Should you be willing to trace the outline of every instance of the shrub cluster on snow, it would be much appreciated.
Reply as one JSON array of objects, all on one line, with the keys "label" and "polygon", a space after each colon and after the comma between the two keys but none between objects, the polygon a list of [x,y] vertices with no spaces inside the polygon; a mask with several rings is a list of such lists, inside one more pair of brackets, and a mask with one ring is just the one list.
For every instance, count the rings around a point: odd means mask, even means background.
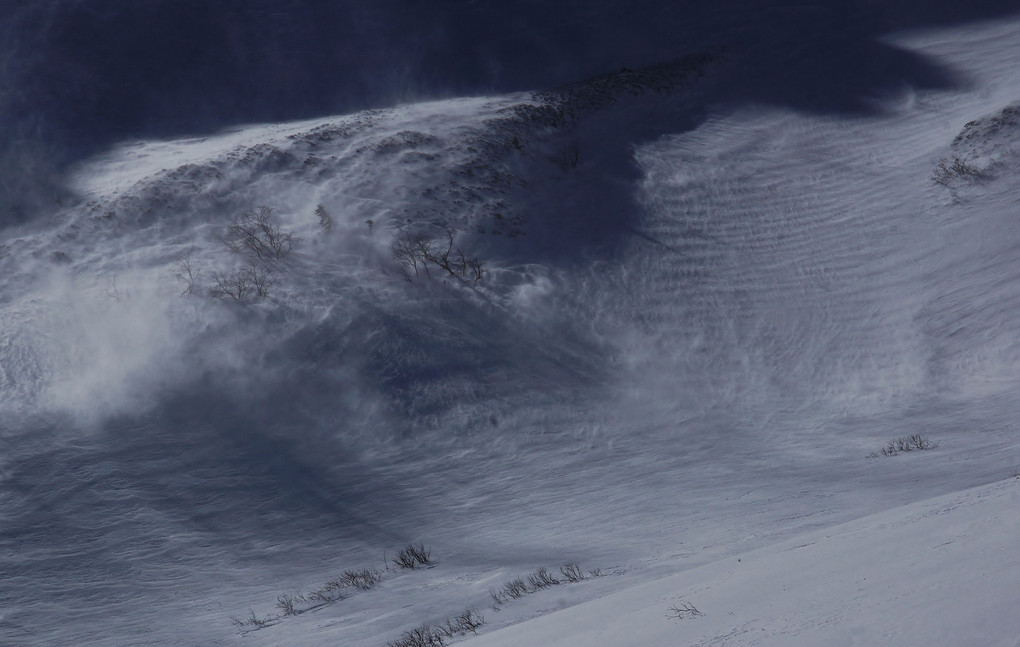
[{"label": "shrub cluster on snow", "polygon": [[898,438],[891,441],[878,452],[871,453],[870,457],[887,456],[894,456],[906,452],[929,450],[939,447],[940,443],[919,434],[912,435]]},{"label": "shrub cluster on snow", "polygon": [[507,581],[498,589],[490,592],[493,610],[498,610],[508,602],[553,586],[557,586],[566,583],[576,583],[592,577],[602,576],[601,570],[597,569],[591,570],[586,575],[576,563],[570,562],[560,567],[558,577],[545,568],[540,568],[529,574],[527,578],[517,577]]},{"label": "shrub cluster on snow", "polygon": [[448,639],[470,634],[477,634],[477,629],[485,623],[485,619],[475,608],[468,608],[461,614],[438,625],[431,625],[425,624],[403,633],[399,639],[388,643],[388,647],[443,647]]}]

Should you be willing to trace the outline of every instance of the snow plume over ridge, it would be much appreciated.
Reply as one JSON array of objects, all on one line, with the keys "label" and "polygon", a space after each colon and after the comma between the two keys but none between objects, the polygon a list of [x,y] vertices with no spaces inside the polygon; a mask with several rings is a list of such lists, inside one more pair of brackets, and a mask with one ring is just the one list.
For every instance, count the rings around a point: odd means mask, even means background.
[{"label": "snow plume over ridge", "polygon": [[[20,404],[67,410],[82,419],[127,413],[159,400],[159,392],[200,379],[222,380],[231,396],[248,402],[265,389],[276,389],[281,401],[304,402],[308,411],[347,407],[358,394],[358,410],[390,410],[413,426],[436,427],[452,408],[511,389],[557,389],[558,375],[597,373],[595,358],[581,359],[600,342],[578,329],[552,295],[550,272],[569,270],[595,252],[612,250],[630,218],[619,183],[585,198],[583,209],[565,207],[570,195],[585,196],[568,178],[580,162],[579,126],[643,95],[680,98],[697,84],[714,57],[692,56],[672,64],[606,75],[558,91],[493,99],[465,99],[362,112],[346,117],[241,128],[207,138],[125,144],[79,168],[73,185],[86,199],[60,210],[47,228],[36,226],[6,243],[3,264],[25,284],[7,308],[9,344],[33,348],[51,373],[30,379],[32,362],[6,367]],[[291,240],[284,256],[255,257],[231,244],[230,234],[244,214],[264,211]],[[396,249],[417,240],[464,255],[461,267],[421,259],[408,266]],[[266,290],[255,299],[222,291],[224,280],[255,268],[265,274]],[[521,357],[518,345],[536,333],[531,319],[562,329],[564,336]],[[631,172],[593,147],[591,164],[605,164],[608,173]],[[369,405],[374,390],[388,405]],[[533,383],[536,373],[549,372],[542,386]],[[550,193],[544,174],[557,175]],[[491,414],[476,414],[486,428]],[[260,386],[245,393],[248,378]],[[598,145],[618,147],[617,137]],[[363,376],[348,384],[352,371]]]}]

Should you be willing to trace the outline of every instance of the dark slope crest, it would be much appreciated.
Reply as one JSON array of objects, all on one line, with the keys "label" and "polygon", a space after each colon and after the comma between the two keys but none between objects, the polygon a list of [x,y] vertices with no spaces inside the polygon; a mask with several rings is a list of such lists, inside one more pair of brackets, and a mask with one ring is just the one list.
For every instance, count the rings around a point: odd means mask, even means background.
[{"label": "dark slope crest", "polygon": [[546,88],[625,66],[640,67],[723,44],[743,47],[754,62],[756,83],[739,83],[730,88],[731,100],[777,102],[824,110],[859,108],[859,99],[882,89],[906,85],[943,86],[952,83],[952,74],[878,41],[888,31],[990,18],[1015,10],[1015,3],[1002,0],[933,3],[914,0],[818,0],[789,7],[765,0],[683,2],[588,0],[498,2],[493,0],[375,0],[225,0],[213,3],[190,0],[152,0],[142,3],[117,0],[7,0],[0,3],[0,163],[0,224],[26,219],[39,202],[52,202],[62,166],[124,138],[208,132],[236,123],[285,120],[354,110],[414,98]]}]

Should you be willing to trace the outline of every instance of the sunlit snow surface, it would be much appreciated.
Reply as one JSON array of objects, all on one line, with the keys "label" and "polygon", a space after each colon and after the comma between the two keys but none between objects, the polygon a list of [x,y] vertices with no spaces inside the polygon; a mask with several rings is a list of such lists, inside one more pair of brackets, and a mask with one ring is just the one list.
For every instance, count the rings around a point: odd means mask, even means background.
[{"label": "sunlit snow surface", "polygon": [[[559,125],[522,117],[543,100],[532,95],[455,99],[291,124],[241,127],[220,135],[180,141],[127,143],[77,170],[80,201],[0,240],[0,426],[0,642],[7,644],[383,645],[423,622],[437,623],[475,605],[487,618],[479,644],[855,644],[969,644],[979,622],[982,645],[1015,645],[1018,628],[1008,600],[1015,600],[1018,490],[1010,476],[1017,465],[1020,239],[1018,212],[1020,125],[994,116],[1020,98],[1020,24],[1014,21],[896,39],[965,73],[964,88],[875,97],[876,114],[861,117],[804,115],[777,108],[711,104],[712,65],[666,93],[628,94]],[[204,295],[211,276],[238,263],[221,238],[244,208],[268,205],[301,240],[278,268],[269,298],[250,304],[223,303]],[[433,569],[387,574],[379,588],[240,634],[229,617],[274,613],[277,595],[311,590],[345,568],[383,567],[384,554],[418,539],[432,547],[440,563]],[[458,243],[485,260],[488,275],[479,283],[450,277],[406,281],[389,250],[401,230],[440,231],[443,224],[459,231]],[[510,577],[574,560],[605,575],[491,609],[488,594]],[[937,159],[970,159],[985,175],[939,185],[929,179]],[[932,451],[869,459],[890,440],[917,432],[941,443]],[[187,257],[199,275],[193,295],[174,277]],[[667,609],[682,599],[706,616],[670,620]],[[334,218],[330,233],[318,228],[318,204]],[[882,630],[905,616],[934,622]],[[964,124],[982,118],[958,144]]]}]

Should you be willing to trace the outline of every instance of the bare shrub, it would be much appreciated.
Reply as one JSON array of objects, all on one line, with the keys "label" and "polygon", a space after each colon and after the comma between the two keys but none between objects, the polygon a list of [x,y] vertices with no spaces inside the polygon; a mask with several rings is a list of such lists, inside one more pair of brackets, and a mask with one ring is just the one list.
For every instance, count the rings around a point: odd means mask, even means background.
[{"label": "bare shrub", "polygon": [[490,598],[492,602],[492,608],[495,610],[499,610],[502,605],[506,600],[500,591],[492,590],[490,593]]},{"label": "bare shrub", "polygon": [[574,583],[586,579],[584,574],[576,563],[570,562],[560,567],[560,572],[568,582]]},{"label": "bare shrub", "polygon": [[706,614],[701,612],[693,605],[687,602],[681,602],[674,605],[669,608],[667,617],[678,619],[688,619],[702,617]]},{"label": "bare shrub", "polygon": [[453,624],[457,633],[464,636],[468,633],[477,634],[477,629],[485,624],[485,618],[474,608],[467,608],[461,615],[457,616],[453,619]]},{"label": "bare shrub", "polygon": [[345,588],[352,587],[362,591],[368,590],[372,588],[381,581],[382,577],[381,573],[374,569],[362,569],[358,570],[345,570],[343,574],[338,578],[338,582]]},{"label": "bare shrub", "polygon": [[399,551],[392,561],[398,568],[405,569],[412,569],[419,565],[430,565],[433,563],[431,559],[431,550],[426,547],[421,543],[409,544]]},{"label": "bare shrub", "polygon": [[292,233],[283,231],[276,222],[273,209],[267,206],[261,206],[256,209],[251,207],[241,215],[236,222],[230,225],[224,242],[232,251],[258,260],[279,259],[289,254],[297,239]]},{"label": "bare shrub", "polygon": [[941,158],[937,161],[930,177],[933,182],[948,186],[953,178],[979,178],[984,176],[986,173],[976,166],[959,157],[953,157],[952,160],[945,158]]},{"label": "bare shrub", "polygon": [[453,638],[459,636],[467,635],[468,633],[477,634],[477,629],[485,623],[484,617],[475,608],[468,608],[461,614],[453,618],[449,619],[443,624],[433,627],[433,632],[441,634],[445,638]]},{"label": "bare shrub", "polygon": [[388,643],[389,647],[442,647],[445,643],[444,636],[440,633],[435,631],[433,627],[424,624],[416,628],[403,633],[399,640]]},{"label": "bare shrub", "polygon": [[307,600],[321,604],[326,604],[342,600],[346,597],[343,592],[344,587],[338,578],[334,578],[327,582],[321,587],[306,594]]},{"label": "bare shrub", "polygon": [[598,569],[591,570],[587,577],[576,563],[571,562],[559,568],[564,579],[559,578],[545,568],[539,568],[527,576],[527,581],[520,577],[506,581],[499,589],[490,591],[490,598],[493,610],[499,610],[503,604],[550,587],[566,583],[576,583],[592,577],[602,576],[602,571]]},{"label": "bare shrub", "polygon": [[508,598],[515,599],[520,598],[531,592],[523,579],[518,577],[506,582],[503,589]]},{"label": "bare shrub", "polygon": [[557,579],[545,568],[540,568],[528,576],[528,582],[532,591],[535,591],[561,584],[561,581]]},{"label": "bare shrub", "polygon": [[448,639],[469,634],[477,634],[477,629],[486,623],[484,618],[475,608],[468,608],[461,614],[439,625],[431,626],[424,624],[412,630],[403,633],[398,640],[388,643],[389,647],[443,647]]},{"label": "bare shrub", "polygon": [[530,592],[524,580],[518,577],[504,583],[501,591],[506,599],[518,599]]},{"label": "bare shrub", "polygon": [[261,617],[255,614],[254,610],[249,609],[249,616],[242,618],[231,616],[231,622],[238,627],[239,631],[244,632],[259,630],[274,624],[279,620],[278,616],[267,615]]},{"label": "bare shrub", "polygon": [[284,616],[292,616],[300,614],[301,612],[297,605],[307,601],[305,597],[301,595],[293,596],[288,594],[284,594],[277,597],[277,607],[282,611]]},{"label": "bare shrub", "polygon": [[919,451],[934,449],[940,446],[939,441],[933,441],[919,434],[912,435],[898,438],[891,441],[878,452],[871,454],[870,457],[877,457],[879,454],[883,456],[894,456],[904,452]]},{"label": "bare shrub", "polygon": [[[301,602],[308,601],[323,604],[335,602],[346,598],[345,590],[353,588],[359,591],[368,591],[382,580],[382,575],[380,571],[373,569],[363,569],[355,570],[347,569],[342,574],[329,580],[322,586],[306,594],[299,596],[294,600]],[[284,615],[291,615],[286,612],[284,608]]]},{"label": "bare shrub", "polygon": [[490,597],[493,602],[493,608],[498,609],[500,605],[511,600],[521,598],[531,592],[522,578],[519,577],[506,581],[498,590],[490,592]]}]

